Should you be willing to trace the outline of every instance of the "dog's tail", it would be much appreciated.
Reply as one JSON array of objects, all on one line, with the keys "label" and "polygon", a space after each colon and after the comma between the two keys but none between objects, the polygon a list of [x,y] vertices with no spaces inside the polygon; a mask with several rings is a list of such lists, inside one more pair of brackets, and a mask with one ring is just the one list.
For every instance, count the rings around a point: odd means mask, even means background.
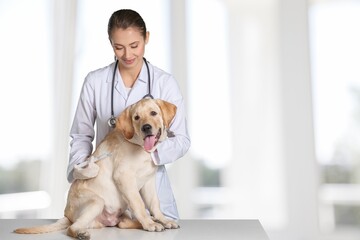
[{"label": "dog's tail", "polygon": [[23,228],[19,228],[14,230],[15,233],[24,234],[32,234],[45,233],[62,230],[67,229],[71,224],[70,220],[66,217],[60,219],[54,223],[46,225],[39,226],[33,227]]}]

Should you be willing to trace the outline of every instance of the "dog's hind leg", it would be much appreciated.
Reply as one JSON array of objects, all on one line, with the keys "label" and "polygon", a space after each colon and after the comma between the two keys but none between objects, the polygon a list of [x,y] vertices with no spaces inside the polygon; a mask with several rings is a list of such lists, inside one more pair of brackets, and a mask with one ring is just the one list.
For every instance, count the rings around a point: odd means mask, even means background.
[{"label": "dog's hind leg", "polygon": [[90,239],[90,234],[87,229],[96,227],[94,224],[95,219],[101,214],[104,208],[104,200],[98,196],[94,194],[92,194],[94,195],[86,199],[88,200],[84,202],[83,201],[81,206],[76,206],[82,209],[81,210],[78,215],[78,217],[74,222],[68,229],[67,233],[69,236],[83,240],[87,240]]},{"label": "dog's hind leg", "polygon": [[126,212],[120,217],[120,221],[118,225],[117,226],[122,229],[143,229],[143,228],[141,224],[138,220],[134,219],[133,219],[129,216],[128,212]]}]

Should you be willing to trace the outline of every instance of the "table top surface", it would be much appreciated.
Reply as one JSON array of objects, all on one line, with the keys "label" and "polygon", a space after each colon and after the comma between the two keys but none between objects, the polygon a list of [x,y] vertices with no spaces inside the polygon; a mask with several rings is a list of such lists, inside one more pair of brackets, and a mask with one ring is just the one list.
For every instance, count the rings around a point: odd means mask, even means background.
[{"label": "table top surface", "polygon": [[[110,227],[99,229],[90,229],[91,239],[94,240],[100,239],[101,240],[121,239],[152,240],[198,240],[196,239],[217,240],[236,240],[240,239],[251,240],[269,240],[267,235],[262,226],[258,220],[179,220],[180,229],[176,229],[166,230],[162,232],[148,232],[143,230],[131,229],[127,230],[114,227]],[[13,240],[17,239],[21,240],[36,239],[43,240],[74,239],[67,236],[65,230],[56,232],[41,234],[17,234],[12,231],[17,228],[34,226],[52,223],[56,221],[52,219],[0,219],[0,239]]]}]

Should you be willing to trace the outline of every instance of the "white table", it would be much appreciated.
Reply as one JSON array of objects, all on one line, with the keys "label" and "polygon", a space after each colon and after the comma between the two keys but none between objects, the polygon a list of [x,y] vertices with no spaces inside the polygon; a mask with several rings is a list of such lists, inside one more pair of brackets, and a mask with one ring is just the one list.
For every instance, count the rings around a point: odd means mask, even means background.
[{"label": "white table", "polygon": [[[91,239],[96,240],[110,240],[114,239],[119,240],[121,239],[130,240],[205,240],[269,240],[262,226],[258,220],[179,220],[180,229],[167,230],[163,232],[148,232],[146,231],[133,229],[129,230],[119,229],[115,227],[109,227],[101,229],[90,229]],[[74,239],[67,236],[65,230],[51,233],[41,234],[17,234],[12,232],[15,228],[33,226],[47,224],[56,221],[52,219],[48,220],[42,219],[0,219],[0,239],[3,240],[38,240],[47,240]]]}]

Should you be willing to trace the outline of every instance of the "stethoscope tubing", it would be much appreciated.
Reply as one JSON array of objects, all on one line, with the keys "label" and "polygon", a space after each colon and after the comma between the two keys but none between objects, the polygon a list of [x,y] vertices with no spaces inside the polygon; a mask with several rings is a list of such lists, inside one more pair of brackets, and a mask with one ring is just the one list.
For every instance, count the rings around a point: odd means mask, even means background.
[{"label": "stethoscope tubing", "polygon": [[[114,94],[115,80],[115,76],[118,64],[118,58],[115,62],[112,79],[111,94],[111,116],[108,121],[108,125],[113,128],[115,127],[116,123],[116,119],[114,115],[114,105],[113,107],[114,101]],[[151,94],[151,87],[150,76],[150,72],[147,60],[143,57],[147,70],[148,78],[148,93],[142,97],[145,98],[149,98],[153,99],[154,98]]]},{"label": "stethoscope tubing", "polygon": [[115,117],[114,116],[114,110],[113,103],[114,103],[113,99],[114,101],[113,97],[114,93],[115,77],[116,71],[118,64],[118,58],[115,63],[115,65],[112,78],[112,83],[111,90],[112,88],[111,95],[111,118]]}]

